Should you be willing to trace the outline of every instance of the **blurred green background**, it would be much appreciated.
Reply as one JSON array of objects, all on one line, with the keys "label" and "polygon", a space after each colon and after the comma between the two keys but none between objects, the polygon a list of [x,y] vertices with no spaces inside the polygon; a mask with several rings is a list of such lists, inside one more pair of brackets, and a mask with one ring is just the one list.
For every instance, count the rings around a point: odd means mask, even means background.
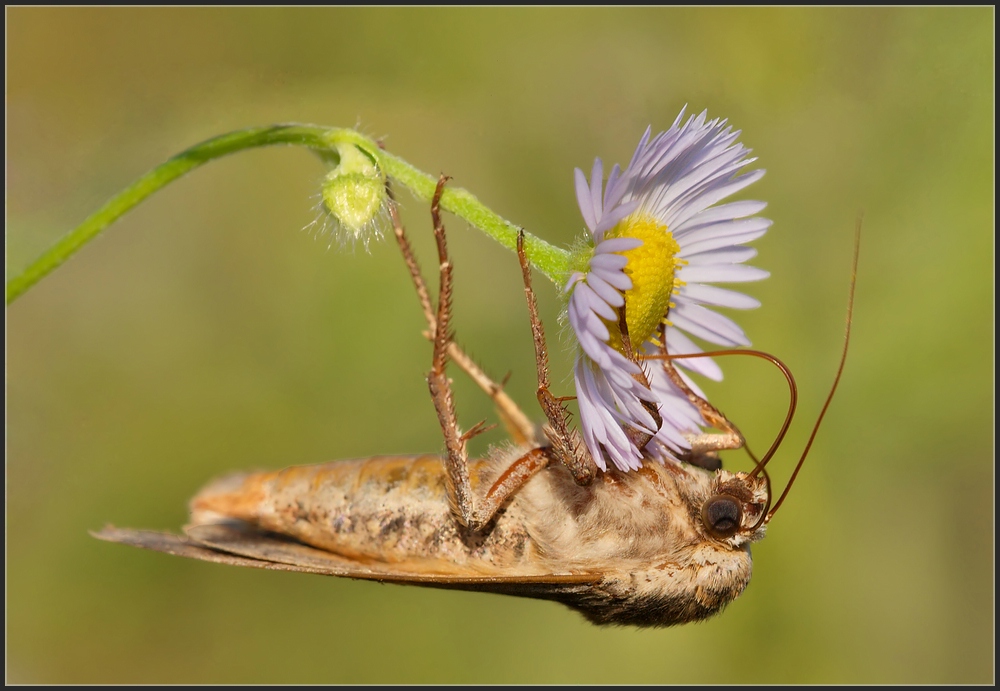
[{"label": "blurred green background", "polygon": [[[781,356],[798,376],[802,400],[798,422],[772,468],[780,485],[790,472],[832,379],[841,346],[855,217],[866,213],[853,344],[842,386],[799,481],[755,554],[755,576],[742,597],[711,622],[663,630],[594,627],[559,604],[223,567],[97,542],[86,533],[104,524],[176,530],[186,519],[186,500],[209,478],[233,469],[268,468],[377,454],[438,451],[442,444],[423,376],[431,360],[417,304],[393,242],[340,252],[308,233],[324,168],[305,150],[261,149],[212,163],[153,197],[7,309],[7,680],[14,682],[883,682],[990,682],[994,677],[993,263],[994,9],[7,9],[7,276],[146,170],[195,142],[232,129],[288,121],[359,127],[426,172],[445,172],[500,214],[561,246],[582,232],[571,172],[601,158],[626,164],[644,127],[667,128],[681,107],[731,119],[769,174],[743,196],[767,200],[774,228],[754,246],[772,279],[746,287],[764,306],[738,317],[757,347]],[[513,372],[508,391],[532,410],[533,359],[516,258],[452,217],[457,339],[497,377]],[[787,405],[783,381],[763,363],[729,359],[726,381],[707,390],[759,450],[769,445]],[[571,352],[558,344],[558,295],[538,279],[557,387],[569,394]],[[428,207],[401,192],[405,220],[426,266],[432,266]],[[459,414],[466,426],[493,415],[485,398],[457,375]],[[476,451],[503,438],[495,431],[477,441]]]}]

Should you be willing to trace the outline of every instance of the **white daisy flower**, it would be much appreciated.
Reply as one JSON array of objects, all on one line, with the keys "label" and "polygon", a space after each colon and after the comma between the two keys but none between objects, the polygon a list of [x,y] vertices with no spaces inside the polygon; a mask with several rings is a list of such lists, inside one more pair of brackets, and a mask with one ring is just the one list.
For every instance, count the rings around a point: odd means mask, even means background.
[{"label": "white daisy flower", "polygon": [[[668,377],[659,361],[641,365],[625,356],[619,324],[622,306],[633,352],[658,352],[660,325],[665,325],[667,353],[676,354],[702,352],[689,335],[720,346],[750,345],[739,325],[705,306],[750,309],[759,306],[757,299],[709,284],[755,281],[768,277],[768,272],[743,264],[757,253],[743,244],[763,236],[772,221],[756,216],[767,204],[750,200],[716,205],[762,177],[765,170],[736,174],[754,160],[724,119],[706,122],[705,112],[682,123],[683,110],[669,130],[651,138],[648,128],[624,172],[615,164],[602,191],[603,166],[596,158],[589,184],[583,171],[575,170],[577,200],[594,245],[566,285],[569,321],[580,345],[574,372],[584,440],[597,465],[606,470],[608,458],[620,470],[639,469],[644,455],[657,459],[674,458],[691,446],[685,435],[698,434],[706,423],[685,395]],[[675,361],[682,367],[717,381],[723,377],[718,365],[706,358]],[[644,449],[637,448],[631,438],[654,435]],[[700,389],[682,372],[684,381],[700,396]],[[657,409],[662,420],[658,425],[648,407]]]}]

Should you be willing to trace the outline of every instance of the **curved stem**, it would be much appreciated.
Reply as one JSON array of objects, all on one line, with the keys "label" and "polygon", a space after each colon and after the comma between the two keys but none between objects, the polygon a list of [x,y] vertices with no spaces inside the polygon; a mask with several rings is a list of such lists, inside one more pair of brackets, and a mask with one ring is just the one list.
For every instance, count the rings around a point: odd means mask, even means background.
[{"label": "curved stem", "polygon": [[[285,124],[239,130],[210,139],[179,153],[134,182],[53,245],[21,272],[6,282],[6,305],[10,303],[70,257],[112,223],[145,199],[174,180],[207,162],[242,150],[280,144],[309,147],[325,158],[336,157],[336,143],[353,143],[367,153],[387,175],[410,189],[419,198],[430,202],[437,180],[401,159],[380,149],[375,142],[353,130],[309,125]],[[441,207],[478,228],[512,251],[516,251],[517,227],[480,203],[472,194],[462,188],[446,188],[441,200]],[[529,258],[536,267],[555,283],[561,282],[568,271],[568,253],[526,233],[525,244]]]},{"label": "curved stem", "polygon": [[[517,252],[517,235],[522,229],[503,218],[484,205],[473,195],[465,189],[456,187],[445,187],[440,202],[440,207],[477,227],[505,247]],[[569,253],[525,231],[524,236],[524,247],[530,263],[554,283],[561,286],[569,272]],[[380,149],[377,153],[378,163],[388,176],[409,188],[416,197],[429,202],[433,196],[437,183],[437,179],[417,169],[406,161]]]},{"label": "curved stem", "polygon": [[278,144],[300,145],[323,150],[328,146],[325,139],[326,128],[296,125],[276,125],[268,127],[248,129],[227,134],[207,140],[178,154],[140,178],[114,197],[77,227],[61,238],[19,274],[6,283],[6,304],[10,303],[70,257],[112,223],[152,194],[193,169],[211,160],[245,149]]}]

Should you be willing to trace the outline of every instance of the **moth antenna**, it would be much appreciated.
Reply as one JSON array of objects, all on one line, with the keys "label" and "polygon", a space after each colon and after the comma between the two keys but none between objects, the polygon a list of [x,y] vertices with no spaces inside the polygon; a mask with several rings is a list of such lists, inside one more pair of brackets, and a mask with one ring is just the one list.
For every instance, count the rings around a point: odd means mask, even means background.
[{"label": "moth antenna", "polygon": [[[860,251],[860,243],[863,214],[859,214],[856,225],[844,343],[837,371],[829,393],[821,409],[805,447],[784,489],[771,509],[771,482],[765,468],[783,441],[791,424],[797,405],[798,395],[796,383],[790,370],[779,358],[765,352],[748,349],[734,349],[688,354],[666,354],[644,355],[639,357],[649,360],[672,360],[729,355],[749,355],[762,358],[774,364],[784,375],[789,386],[790,400],[787,414],[782,427],[768,451],[756,464],[749,476],[754,477],[763,472],[767,487],[767,502],[759,520],[750,530],[754,530],[770,521],[785,499],[801,468],[809,452],[839,384],[845,365],[850,339]],[[754,457],[747,447],[747,451],[753,459]]]},{"label": "moth antenna", "polygon": [[839,384],[845,366],[850,340],[860,249],[861,233],[863,214],[859,214],[856,224],[854,248],[845,331],[844,343],[838,368],[833,383],[800,458],[785,488],[779,498],[770,511],[766,513],[765,522],[769,522],[783,502],[796,478],[809,452]]},{"label": "moth antenna", "polygon": [[746,355],[761,358],[775,365],[783,374],[789,387],[790,400],[785,420],[777,436],[765,455],[758,461],[749,449],[746,449],[756,464],[750,475],[755,477],[761,472],[780,446],[790,427],[797,406],[798,396],[797,384],[789,368],[779,358],[766,352],[750,349],[728,349],[716,351],[684,354],[656,354],[639,356],[643,359],[652,360],[673,360],[734,355]]},{"label": "moth antenna", "polygon": [[768,512],[771,505],[771,501],[773,497],[772,486],[770,475],[749,447],[748,443],[744,439],[744,444],[743,449],[755,464],[755,472],[759,469],[763,475],[765,482],[765,489],[767,498],[764,509],[761,513],[761,517],[753,527],[749,530],[754,531],[759,528]]}]

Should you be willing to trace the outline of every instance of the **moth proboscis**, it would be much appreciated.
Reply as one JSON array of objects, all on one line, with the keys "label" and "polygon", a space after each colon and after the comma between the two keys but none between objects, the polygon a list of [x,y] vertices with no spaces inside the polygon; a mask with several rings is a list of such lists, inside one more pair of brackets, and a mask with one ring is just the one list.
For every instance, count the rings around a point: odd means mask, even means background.
[{"label": "moth proboscis", "polygon": [[[692,437],[692,452],[685,461],[645,462],[637,472],[599,471],[569,424],[562,401],[549,394],[546,350],[524,249],[518,245],[538,366],[538,397],[549,423],[539,429],[452,340],[450,325],[451,270],[438,205],[446,178],[441,178],[431,207],[439,258],[440,292],[435,310],[394,206],[389,205],[395,232],[422,306],[433,346],[433,362],[428,381],[448,449],[444,456],[384,456],[223,477],[207,485],[190,501],[191,518],[182,535],[108,527],[92,534],[100,539],[216,563],[451,589],[489,592],[558,601],[579,611],[594,623],[665,626],[704,619],[721,610],[744,590],[751,577],[750,543],[759,540],[791,484],[771,509],[771,486],[764,468],[790,424],[793,404],[777,441],[749,474],[721,469],[715,451],[743,443],[738,430],[716,408],[689,392],[707,422],[723,432]],[[450,358],[492,398],[513,439],[511,444],[475,461],[466,458],[466,442],[480,427],[460,433],[445,367]],[[841,364],[826,404],[834,394],[846,356],[854,287],[852,276],[848,324]],[[648,359],[670,369],[673,355]],[[811,438],[792,476],[793,480],[812,442]],[[826,410],[825,405],[814,427],[813,438]]]}]

